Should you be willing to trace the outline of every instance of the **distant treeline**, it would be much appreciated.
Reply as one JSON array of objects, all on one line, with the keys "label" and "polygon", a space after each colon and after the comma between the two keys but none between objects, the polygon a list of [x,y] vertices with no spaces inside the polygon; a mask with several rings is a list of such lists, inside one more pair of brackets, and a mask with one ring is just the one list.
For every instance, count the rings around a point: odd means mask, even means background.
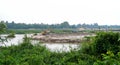
[{"label": "distant treeline", "polygon": [[97,23],[91,24],[84,24],[86,23],[82,24],[71,25],[66,21],[60,24],[45,24],[43,23],[39,24],[35,23],[33,24],[19,23],[15,23],[14,21],[10,22],[6,21],[7,22],[3,21],[0,21],[3,22],[7,25],[8,30],[9,29],[70,29],[83,28],[87,28],[91,29],[96,28],[100,29],[101,28],[105,28],[105,29],[109,28],[114,29],[112,28],[116,29],[120,28],[120,25],[109,25],[111,26],[105,25],[98,25]]}]

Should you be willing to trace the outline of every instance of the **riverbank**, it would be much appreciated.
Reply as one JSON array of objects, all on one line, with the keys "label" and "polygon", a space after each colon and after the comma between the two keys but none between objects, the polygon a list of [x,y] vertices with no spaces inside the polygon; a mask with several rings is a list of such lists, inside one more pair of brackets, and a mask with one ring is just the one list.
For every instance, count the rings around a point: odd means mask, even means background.
[{"label": "riverbank", "polygon": [[[32,43],[28,37],[24,37],[23,42],[17,45],[13,45],[6,47],[2,46],[1,48],[0,46],[0,65],[120,65],[120,42],[119,37],[120,39],[120,33],[104,32],[97,34],[93,40],[88,42],[82,43],[81,47],[77,47],[76,49],[70,49],[70,51],[68,52],[63,51],[61,52],[59,51],[55,52],[51,52],[47,47],[40,44],[39,43],[34,45]],[[62,50],[67,50],[66,48]]]},{"label": "riverbank", "polygon": [[[51,50],[49,51],[61,51],[61,49],[67,49],[65,50],[63,51],[70,51],[70,47],[74,49],[75,47],[76,49],[79,44],[77,43],[72,44],[70,43],[38,43],[41,41],[37,40],[31,40],[31,42],[34,46],[36,43],[43,45],[43,46],[47,46],[45,47]],[[15,38],[10,38],[6,40],[8,41],[4,42],[4,44],[1,43],[3,42],[0,42],[0,46],[5,46],[6,45],[8,47],[13,45],[17,45],[16,46],[23,42],[23,39],[25,34],[15,34]],[[30,37],[34,34],[27,34],[28,37]],[[6,35],[1,35],[4,36],[8,36]]]},{"label": "riverbank", "polygon": [[35,40],[39,40],[40,42],[49,43],[79,43],[83,42],[84,37],[87,36],[94,36],[94,34],[86,33],[72,33],[60,34],[52,33],[44,35],[43,36],[40,32],[40,34],[35,35],[31,37],[31,38]]}]

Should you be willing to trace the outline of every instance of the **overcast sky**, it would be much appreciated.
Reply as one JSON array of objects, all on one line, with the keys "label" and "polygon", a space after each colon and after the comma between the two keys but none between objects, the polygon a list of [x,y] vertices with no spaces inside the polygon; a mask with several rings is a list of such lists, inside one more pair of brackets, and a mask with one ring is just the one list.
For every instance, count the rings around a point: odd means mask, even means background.
[{"label": "overcast sky", "polygon": [[60,23],[66,21],[67,21],[71,24],[76,24],[81,23],[81,24],[85,23],[88,24],[97,23],[101,25],[120,25],[120,0],[0,0],[0,20],[5,20],[10,21],[8,22],[15,21],[17,23],[40,23],[53,24]]}]

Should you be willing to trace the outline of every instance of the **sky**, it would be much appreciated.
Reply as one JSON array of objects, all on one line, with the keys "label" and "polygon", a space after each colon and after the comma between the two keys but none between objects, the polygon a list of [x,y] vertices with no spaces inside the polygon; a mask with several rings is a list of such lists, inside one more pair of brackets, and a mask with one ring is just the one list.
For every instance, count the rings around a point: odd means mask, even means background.
[{"label": "sky", "polygon": [[89,24],[98,23],[100,25],[120,25],[120,0],[0,0],[0,20],[8,21],[11,22],[13,21],[17,23],[39,23],[52,24],[56,24],[61,23],[65,21],[67,21],[71,24],[82,24],[84,23]]}]

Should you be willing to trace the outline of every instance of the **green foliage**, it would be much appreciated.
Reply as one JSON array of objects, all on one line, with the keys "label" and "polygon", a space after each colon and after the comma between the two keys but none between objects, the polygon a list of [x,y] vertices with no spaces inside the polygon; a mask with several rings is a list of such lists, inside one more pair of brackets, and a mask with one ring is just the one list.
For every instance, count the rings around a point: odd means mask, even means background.
[{"label": "green foliage", "polygon": [[7,42],[7,38],[3,36],[1,36],[1,34],[5,33],[7,27],[3,21],[0,22],[0,42],[1,42],[6,46],[4,43],[6,40]]},{"label": "green foliage", "polygon": [[7,27],[4,22],[1,21],[0,24],[0,34],[4,33]]},{"label": "green foliage", "polygon": [[19,23],[15,23],[14,21],[10,23],[6,22],[6,24],[8,27],[8,29],[48,29],[52,28],[57,29],[70,28],[76,28],[76,26],[74,25],[68,25],[70,24],[66,21],[60,24],[51,24],[51,25],[40,23],[42,24],[31,24]]},{"label": "green foliage", "polygon": [[[10,34],[8,33],[13,33],[13,32],[17,34],[27,34],[36,33],[34,34],[39,33],[40,33],[44,30],[40,29],[8,29],[6,30],[7,32],[5,33]],[[71,30],[65,29],[50,29],[50,32],[53,33],[61,34],[62,33],[72,33],[73,32],[72,28]]]},{"label": "green foliage", "polygon": [[53,29],[52,28],[51,33],[63,34],[64,33],[72,33],[73,31],[74,30],[62,29]]},{"label": "green foliage", "polygon": [[120,52],[120,40],[119,42],[120,34],[119,33],[107,32],[101,32],[97,34],[94,41],[94,47],[95,53],[99,55],[99,54],[104,53],[105,53],[109,50],[116,54],[119,50]]},{"label": "green foliage", "polygon": [[24,34],[35,33],[39,33],[43,30],[37,29],[9,29],[8,28],[7,33],[12,33],[13,32],[17,34]]},{"label": "green foliage", "polygon": [[[107,32],[101,32],[103,33],[99,33],[94,37],[96,38],[92,38],[92,41],[88,40],[90,42],[85,42],[80,49],[76,50],[72,50],[69,52],[52,52],[44,46],[43,47],[40,43],[32,45],[31,40],[26,34],[25,36],[22,43],[16,46],[13,45],[8,47],[0,47],[0,65],[120,65],[120,50],[118,49],[120,45],[119,44],[119,33]],[[102,48],[104,48],[105,51],[106,49],[106,52],[100,51],[103,50]],[[96,46],[100,47],[98,48],[96,48]],[[100,46],[97,46],[99,45],[100,43]],[[109,46],[104,46],[107,45]],[[99,56],[98,54],[99,52]]]},{"label": "green foliage", "polygon": [[5,47],[1,47],[0,50],[0,65],[82,65],[80,64],[88,65],[92,65],[95,61],[95,57],[93,56],[91,56],[87,54],[80,53],[77,51],[71,50],[73,51],[67,52],[52,52],[44,46],[43,47],[40,43],[38,44],[32,45],[30,41],[30,37],[29,39],[27,36],[26,34],[23,40],[23,43],[22,43],[17,46],[12,45],[14,46]]},{"label": "green foliage", "polygon": [[[119,60],[120,57],[113,55],[115,54],[110,51],[109,50],[106,54],[102,54],[102,60],[96,60],[98,61],[94,62],[94,65],[120,65],[120,58]],[[119,56],[119,51],[118,54]]]},{"label": "green foliage", "polygon": [[[120,37],[120,33],[106,32],[100,32],[94,37],[96,38],[92,38],[92,41],[82,43],[82,46],[79,51],[80,53],[87,54],[91,56],[94,55],[94,57],[95,57],[97,61],[93,63],[95,64],[94,65],[120,65],[120,40],[119,42]],[[90,64],[92,65],[94,64]]]},{"label": "green foliage", "polygon": [[[45,23],[37,24],[36,23],[34,24],[19,23],[15,23],[13,20],[10,24],[7,20],[6,22],[7,27],[8,25],[8,29],[48,29],[52,28],[53,29],[57,29],[70,28],[74,29],[78,28],[82,28],[80,27],[84,28],[88,28],[94,30],[95,29],[99,30],[99,31],[103,29],[110,30],[110,28],[115,29],[114,31],[119,31],[120,26],[118,25],[114,25],[110,26],[106,25],[98,25],[97,23],[91,24],[84,24],[86,23],[83,24],[71,25],[66,21],[63,22],[59,24],[50,24],[52,25],[48,24],[43,24]],[[92,32],[94,32],[93,30]],[[116,30],[117,29],[119,30]]]},{"label": "green foliage", "polygon": [[15,37],[15,33],[13,32],[11,33],[6,37],[10,38],[14,38]]},{"label": "green foliage", "polygon": [[89,42],[93,41],[93,37],[91,36],[85,36],[84,39],[84,41]]},{"label": "green foliage", "polygon": [[61,24],[61,28],[69,28],[70,27],[68,22],[66,21],[62,23]]}]

